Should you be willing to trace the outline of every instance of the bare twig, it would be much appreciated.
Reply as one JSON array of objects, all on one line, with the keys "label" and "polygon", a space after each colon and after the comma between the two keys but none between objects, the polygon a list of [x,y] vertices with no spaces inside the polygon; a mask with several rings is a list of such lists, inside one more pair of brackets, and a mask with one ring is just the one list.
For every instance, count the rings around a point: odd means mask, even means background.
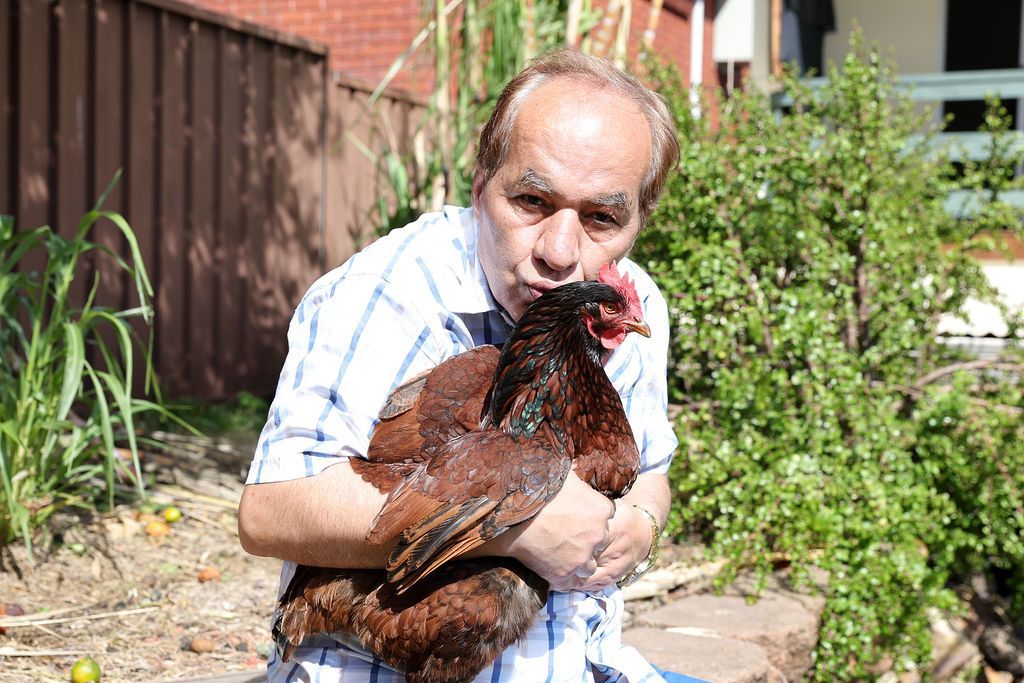
[{"label": "bare twig", "polygon": [[34,618],[27,619],[23,616],[6,618],[0,618],[0,627],[11,628],[67,623],[90,620],[111,618],[149,612],[161,609],[155,606],[91,614],[72,617],[42,619]]},{"label": "bare twig", "polygon": [[[750,303],[758,314],[767,307],[764,294],[758,284],[757,279],[747,263],[744,254],[741,240],[731,227],[728,232],[728,237],[735,245],[733,251],[739,265],[741,278],[747,283]],[[770,326],[766,321],[762,319],[762,339],[766,353],[774,353],[774,341]]]},{"label": "bare twig", "polygon": [[[52,610],[45,613],[46,618],[51,618],[55,616],[72,612],[90,609],[98,604],[94,602],[89,604],[71,607]],[[26,621],[30,621],[43,615],[37,614],[25,614],[27,615],[9,616],[0,618],[0,626],[7,626],[6,621],[14,621],[19,620]]]},{"label": "bare twig", "polygon": [[915,381],[911,386],[915,389],[919,389],[944,377],[960,371],[970,371],[988,368],[1016,372],[1024,372],[1024,365],[1001,362],[997,359],[984,359],[957,363],[937,369]]},{"label": "bare twig", "polygon": [[[1024,409],[1014,406],[985,400],[974,397],[966,397],[965,400],[972,405],[988,409],[999,410],[1015,416],[1024,415]],[[921,398],[925,395],[922,390],[911,386],[894,385],[879,381],[873,381],[870,386],[884,388],[897,391],[905,394],[913,398]],[[947,388],[940,388],[944,392]]]},{"label": "bare twig", "polygon": [[83,650],[61,650],[51,649],[20,650],[13,647],[0,647],[0,656],[9,657],[39,657],[62,656],[75,656],[87,653]]},{"label": "bare twig", "polygon": [[161,493],[177,499],[181,499],[196,502],[205,503],[213,507],[234,511],[238,509],[238,500],[231,500],[197,493],[176,485],[170,484],[161,484],[150,487],[150,491],[154,493]]}]

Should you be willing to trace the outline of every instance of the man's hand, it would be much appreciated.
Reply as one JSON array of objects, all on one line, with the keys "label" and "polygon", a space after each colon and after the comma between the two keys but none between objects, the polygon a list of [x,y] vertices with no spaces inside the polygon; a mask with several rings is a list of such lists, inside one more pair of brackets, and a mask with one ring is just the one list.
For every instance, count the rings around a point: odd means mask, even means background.
[{"label": "man's hand", "polygon": [[571,472],[562,488],[534,518],[509,530],[487,545],[481,554],[501,554],[516,558],[547,581],[553,590],[565,591],[577,588],[598,570],[598,562],[594,559],[609,545],[609,522],[615,510],[611,501],[582,482],[575,473]]},{"label": "man's hand", "polygon": [[596,558],[596,570],[577,589],[597,592],[613,585],[645,559],[650,551],[651,537],[651,529],[647,517],[631,505],[620,502],[616,507],[616,513],[609,523],[609,544]]},{"label": "man's hand", "polygon": [[640,474],[629,493],[617,502],[617,511],[609,525],[609,543],[597,557],[597,570],[577,587],[582,590],[598,591],[611,586],[632,570],[646,558],[651,549],[651,527],[648,517],[632,506],[637,505],[652,513],[662,527],[667,516],[670,500],[670,493],[666,474]]}]

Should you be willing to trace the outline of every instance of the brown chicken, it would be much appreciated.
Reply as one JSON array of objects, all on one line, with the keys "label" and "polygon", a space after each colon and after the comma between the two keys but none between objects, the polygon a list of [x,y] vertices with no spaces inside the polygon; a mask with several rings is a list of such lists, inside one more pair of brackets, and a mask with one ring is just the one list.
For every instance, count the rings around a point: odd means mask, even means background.
[{"label": "brown chicken", "polygon": [[368,541],[379,544],[398,539],[385,570],[334,570],[300,565],[279,603],[274,630],[280,656],[287,661],[304,637],[321,632],[348,634],[415,683],[450,683],[469,680],[525,634],[546,601],[548,583],[513,559],[456,559],[535,514],[561,488],[571,468],[585,482],[611,499],[627,493],[639,470],[639,454],[620,399],[603,369],[603,357],[633,331],[649,336],[634,285],[610,264],[602,268],[598,282],[570,283],[547,292],[529,306],[500,352],[493,346],[479,347],[450,359],[395,389],[383,408],[365,460],[349,459],[352,469],[389,496],[368,533]]}]

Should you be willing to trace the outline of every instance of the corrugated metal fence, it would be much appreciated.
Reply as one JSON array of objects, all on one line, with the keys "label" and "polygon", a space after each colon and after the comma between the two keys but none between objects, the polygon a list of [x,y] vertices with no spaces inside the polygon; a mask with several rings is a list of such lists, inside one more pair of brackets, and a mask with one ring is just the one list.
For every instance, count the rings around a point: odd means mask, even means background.
[{"label": "corrugated metal fence", "polygon": [[[349,137],[356,136],[370,149],[381,149],[383,116],[400,139],[408,140],[424,107],[419,103],[390,95],[371,110],[365,87],[329,78],[325,47],[170,0],[0,0],[0,193],[0,213],[13,215],[22,229],[48,224],[69,236],[119,167],[125,173],[104,207],[124,213],[138,235],[156,291],[156,366],[167,394],[218,397],[242,391],[271,392],[285,354],[287,322],[302,293],[321,273],[343,261],[370,232],[368,217],[377,196],[375,166]],[[100,296],[103,303],[131,306],[126,279],[106,277]],[[108,225],[96,238],[125,254],[124,246]],[[92,274],[85,268],[75,295],[83,297]]]}]

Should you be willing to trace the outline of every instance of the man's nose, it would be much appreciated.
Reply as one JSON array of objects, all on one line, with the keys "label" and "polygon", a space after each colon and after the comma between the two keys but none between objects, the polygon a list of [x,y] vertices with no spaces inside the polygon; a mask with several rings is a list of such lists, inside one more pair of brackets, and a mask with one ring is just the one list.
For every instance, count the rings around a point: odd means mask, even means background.
[{"label": "man's nose", "polygon": [[546,263],[548,267],[557,272],[574,269],[580,259],[580,243],[582,232],[582,226],[575,211],[568,209],[563,209],[548,217],[547,224],[536,245],[534,252],[536,257]]}]

